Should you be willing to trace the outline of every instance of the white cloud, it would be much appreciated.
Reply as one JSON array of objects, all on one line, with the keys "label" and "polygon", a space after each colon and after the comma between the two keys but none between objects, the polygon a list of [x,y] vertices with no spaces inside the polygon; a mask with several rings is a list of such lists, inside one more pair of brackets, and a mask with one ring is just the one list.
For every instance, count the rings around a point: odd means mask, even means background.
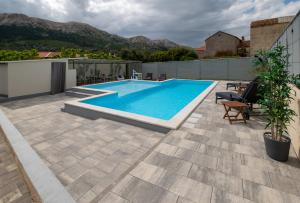
[{"label": "white cloud", "polygon": [[50,15],[53,18],[57,18],[59,16],[64,16],[68,15],[67,8],[67,1],[63,0],[41,0],[35,3],[41,4],[40,5],[43,10],[48,11],[46,15]]},{"label": "white cloud", "polygon": [[167,38],[182,44],[186,44],[195,47],[199,46],[204,39],[211,34],[219,30],[227,31],[238,36],[249,36],[249,32],[250,22],[254,20],[280,16],[295,15],[300,8],[300,0],[285,2],[285,0],[202,0],[187,0],[189,1],[176,0],[79,0],[0,0],[0,12],[14,12],[23,13],[32,16],[58,21],[78,21],[88,23],[100,29],[117,34],[125,36],[144,35],[151,38]]}]

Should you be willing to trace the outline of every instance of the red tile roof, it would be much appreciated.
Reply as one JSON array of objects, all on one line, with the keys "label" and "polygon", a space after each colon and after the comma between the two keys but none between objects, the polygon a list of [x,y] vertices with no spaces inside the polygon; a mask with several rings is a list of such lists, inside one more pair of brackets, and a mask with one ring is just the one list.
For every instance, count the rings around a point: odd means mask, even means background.
[{"label": "red tile roof", "polygon": [[39,57],[42,58],[52,58],[56,56],[60,55],[60,52],[46,52],[40,51],[42,52],[38,52]]},{"label": "red tile roof", "polygon": [[203,47],[197,48],[195,48],[195,51],[199,53],[205,52],[206,48],[204,45]]},{"label": "red tile roof", "polygon": [[195,48],[196,51],[205,51],[206,49],[206,47],[202,47],[198,48]]}]

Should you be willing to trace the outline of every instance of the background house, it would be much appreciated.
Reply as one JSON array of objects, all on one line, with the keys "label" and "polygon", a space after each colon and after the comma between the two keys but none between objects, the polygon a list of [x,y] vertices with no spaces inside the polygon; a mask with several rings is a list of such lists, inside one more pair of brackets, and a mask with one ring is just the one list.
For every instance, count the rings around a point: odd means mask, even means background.
[{"label": "background house", "polygon": [[285,17],[281,17],[256,21],[251,22],[250,31],[250,40],[251,38],[250,47],[250,55],[253,56],[259,50],[266,50],[271,48],[274,43],[284,31],[291,21],[293,20],[294,16],[287,16]]},{"label": "background house", "polygon": [[245,40],[243,36],[242,39],[241,39],[236,36],[220,31],[219,31],[209,37],[205,40],[205,45],[206,46],[195,49],[195,50],[198,54],[199,58],[217,57],[228,56],[234,56],[238,55],[243,56],[248,56],[250,42]]},{"label": "background house", "polygon": [[204,58],[204,56],[206,48],[207,47],[203,46],[199,48],[196,48],[195,50],[198,56],[198,58]]},{"label": "background house", "polygon": [[56,58],[60,56],[61,52],[51,52],[43,51],[39,51],[38,53],[38,57],[41,58],[46,58],[44,59],[52,58]]}]

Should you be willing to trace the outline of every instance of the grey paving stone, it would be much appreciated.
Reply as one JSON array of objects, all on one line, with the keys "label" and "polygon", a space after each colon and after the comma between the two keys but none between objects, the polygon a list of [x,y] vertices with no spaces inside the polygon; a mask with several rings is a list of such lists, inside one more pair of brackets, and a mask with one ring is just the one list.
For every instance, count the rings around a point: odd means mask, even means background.
[{"label": "grey paving stone", "polygon": [[64,171],[64,173],[69,174],[67,175],[73,179],[77,179],[88,171],[89,170],[85,167],[79,164],[75,164],[73,165],[69,168]]},{"label": "grey paving stone", "polygon": [[177,203],[196,203],[194,201],[188,200],[184,198],[179,196],[178,201],[177,199]]},{"label": "grey paving stone", "polygon": [[174,155],[176,152],[178,148],[177,146],[176,148],[176,146],[165,143],[161,143],[161,144],[157,146],[154,150],[154,151],[167,155]]},{"label": "grey paving stone", "polygon": [[170,183],[166,177],[168,171],[163,168],[150,164],[143,162],[141,162],[137,167],[130,172],[130,176],[131,175],[145,181],[164,188],[168,189],[169,187],[173,182]]},{"label": "grey paving stone", "polygon": [[87,168],[91,168],[97,165],[97,163],[98,165],[100,161],[92,157],[87,157],[79,161],[79,164],[82,165]]},{"label": "grey paving stone", "polygon": [[211,195],[212,191],[212,187],[208,185],[199,182],[183,176],[178,176],[176,180],[173,185],[169,188],[170,191],[183,197],[187,199],[192,201],[201,203],[210,202]]},{"label": "grey paving stone", "polygon": [[152,184],[143,181],[130,175],[127,175],[113,190],[113,192],[122,197],[130,201],[131,202],[151,202],[155,203],[162,202],[160,203],[167,202],[176,202],[178,197],[177,195]]},{"label": "grey paving stone", "polygon": [[78,181],[83,182],[87,184],[92,187],[93,187],[102,180],[102,178],[106,176],[106,175],[108,175],[103,172],[99,170],[95,169],[92,169],[88,171],[82,175],[77,179]]},{"label": "grey paving stone", "polygon": [[248,167],[260,170],[267,171],[273,171],[277,169],[278,167],[277,165],[272,162],[267,160],[251,156],[246,156],[248,155],[244,156],[243,157],[242,159],[243,165],[249,166]]},{"label": "grey paving stone", "polygon": [[92,201],[92,200],[96,198],[96,194],[92,191],[90,190],[82,196],[78,201],[80,203],[88,203]]},{"label": "grey paving stone", "polygon": [[297,181],[294,179],[287,177],[282,176],[277,174],[271,173],[269,173],[270,178],[272,185],[273,188],[280,190],[284,192],[293,194],[298,195],[300,195],[300,192],[298,188],[297,187]]},{"label": "grey paving stone", "polygon": [[20,172],[11,150],[9,146],[5,140],[4,135],[0,127],[0,202],[10,202],[19,203],[28,202],[32,202],[32,198],[30,193],[28,192],[30,191],[24,180],[23,176]]},{"label": "grey paving stone", "polygon": [[63,172],[57,175],[57,176],[61,183],[65,186],[71,185],[75,180],[76,179],[74,179],[69,175],[66,173]]},{"label": "grey paving stone", "polygon": [[211,185],[215,187],[236,195],[241,196],[243,195],[242,186],[242,179],[239,178],[234,176],[227,175],[223,173],[207,168],[196,166],[198,165],[193,165],[193,166],[190,171],[188,177],[190,178],[206,184]]},{"label": "grey paving stone", "polygon": [[249,146],[255,148],[262,149],[260,150],[265,150],[265,148],[264,144],[259,141],[248,139],[240,139],[240,144],[243,145]]},{"label": "grey paving stone", "polygon": [[186,139],[189,140],[205,144],[209,139],[209,137],[199,134],[194,134],[192,133],[188,135],[187,134]]},{"label": "grey paving stone", "polygon": [[129,201],[113,193],[109,192],[110,193],[106,193],[108,194],[104,196],[99,202],[100,203],[129,203]]},{"label": "grey paving stone", "polygon": [[118,163],[118,165],[109,173],[108,174],[109,177],[111,177],[111,179],[115,181],[116,179],[117,181],[122,174],[123,174],[129,169],[130,165],[120,162],[122,163]]},{"label": "grey paving stone", "polygon": [[77,181],[75,182],[69,186],[68,185],[67,189],[75,200],[78,200],[80,198],[91,189],[91,186],[86,183],[83,182],[79,180],[75,180]]},{"label": "grey paving stone", "polygon": [[244,196],[246,198],[259,203],[270,203],[268,202],[277,203],[287,203],[287,202],[291,203],[295,203],[300,202],[300,197],[290,194],[268,187],[259,184],[244,180],[243,182]]},{"label": "grey paving stone", "polygon": [[268,186],[272,186],[271,185],[270,179],[267,172],[258,170],[241,165],[238,169],[238,172],[235,174],[241,178],[247,180],[264,185]]},{"label": "grey paving stone", "polygon": [[211,203],[254,203],[253,201],[243,198],[244,197],[234,195],[215,188],[213,188],[213,191],[211,199]]},{"label": "grey paving stone", "polygon": [[97,194],[98,196],[101,193],[107,188],[114,184],[114,180],[109,176],[108,175],[106,176],[101,177],[96,185],[91,188],[91,190]]},{"label": "grey paving stone", "polygon": [[261,149],[257,148],[256,149],[250,146],[248,146],[237,144],[232,144],[231,147],[230,147],[233,152],[239,153],[252,156],[257,157],[264,157],[262,156],[266,153]]},{"label": "grey paving stone", "polygon": [[165,155],[160,153],[154,152],[152,152],[144,161],[147,163],[161,167],[171,172],[177,173],[183,175],[187,175],[192,165],[193,164],[189,162],[175,157]]},{"label": "grey paving stone", "polygon": [[175,155],[175,157],[182,159],[186,161],[187,161],[198,164],[199,165],[214,169],[216,169],[217,163],[217,158],[212,156],[210,156],[200,153],[190,150],[188,150],[181,148],[179,149],[178,149]]},{"label": "grey paving stone", "polygon": [[99,164],[96,165],[96,167],[103,171],[107,173],[110,173],[118,164],[119,163],[113,160],[111,160],[108,158],[105,159],[100,161]]}]

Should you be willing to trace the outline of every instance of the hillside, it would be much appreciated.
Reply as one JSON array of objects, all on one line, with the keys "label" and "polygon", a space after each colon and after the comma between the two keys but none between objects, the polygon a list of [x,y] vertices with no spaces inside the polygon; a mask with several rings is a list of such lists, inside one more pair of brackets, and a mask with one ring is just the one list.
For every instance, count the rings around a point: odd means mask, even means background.
[{"label": "hillside", "polygon": [[123,48],[134,49],[161,50],[167,50],[167,49],[180,46],[175,43],[166,39],[162,40],[152,40],[142,36],[127,38],[112,34],[98,29],[90,25],[77,22],[73,22],[61,23],[38,18],[29,17],[22,14],[5,14],[0,14],[0,43],[1,49],[29,49],[34,48],[38,50],[47,50],[51,51],[60,50],[62,47],[67,48],[77,48],[93,50],[118,51]]}]

